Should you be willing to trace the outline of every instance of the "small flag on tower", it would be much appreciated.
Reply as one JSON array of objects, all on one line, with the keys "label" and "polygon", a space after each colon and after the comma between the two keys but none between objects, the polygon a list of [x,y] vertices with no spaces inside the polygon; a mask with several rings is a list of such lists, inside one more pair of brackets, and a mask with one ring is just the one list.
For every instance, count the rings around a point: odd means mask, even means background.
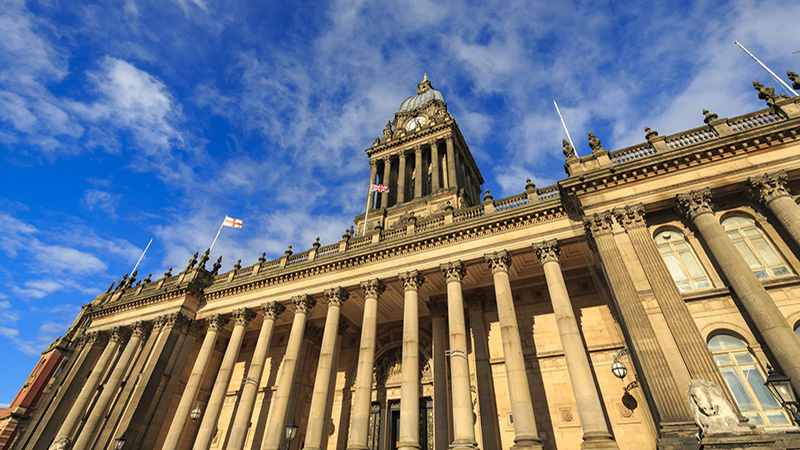
[{"label": "small flag on tower", "polygon": [[380,193],[385,193],[389,192],[389,188],[385,186],[379,184],[377,185],[372,185],[370,189],[370,191],[376,191]]},{"label": "small flag on tower", "polygon": [[235,228],[242,228],[243,222],[242,220],[233,218],[226,215],[226,216],[223,223],[224,226]]}]

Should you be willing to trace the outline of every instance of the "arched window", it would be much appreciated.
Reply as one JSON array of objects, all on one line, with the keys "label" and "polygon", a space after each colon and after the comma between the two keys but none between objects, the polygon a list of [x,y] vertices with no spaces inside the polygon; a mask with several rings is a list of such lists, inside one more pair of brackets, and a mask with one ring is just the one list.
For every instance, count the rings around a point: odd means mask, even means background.
[{"label": "arched window", "polygon": [[741,216],[733,216],[723,220],[721,224],[758,279],[788,275],[790,271],[784,261],[776,252],[752,219]]},{"label": "arched window", "polygon": [[655,240],[662,257],[680,291],[708,288],[712,287],[706,274],[690,246],[681,232],[672,230],[667,230],[659,233],[655,236]]},{"label": "arched window", "polygon": [[799,322],[795,325],[794,330],[795,334],[800,338],[800,322]]},{"label": "arched window", "polygon": [[708,345],[724,379],[744,416],[748,418],[751,424],[758,426],[787,426],[791,425],[788,417],[774,396],[764,384],[765,378],[763,373],[744,341],[730,334],[720,333],[712,336],[708,341]]}]

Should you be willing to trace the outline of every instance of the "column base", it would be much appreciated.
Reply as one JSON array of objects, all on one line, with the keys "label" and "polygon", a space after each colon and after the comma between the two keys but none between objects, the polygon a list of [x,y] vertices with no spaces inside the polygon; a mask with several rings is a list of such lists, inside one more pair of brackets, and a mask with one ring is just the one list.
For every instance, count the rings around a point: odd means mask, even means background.
[{"label": "column base", "polygon": [[421,449],[421,447],[418,443],[414,442],[404,442],[402,441],[398,443],[398,450],[417,450]]},{"label": "column base", "polygon": [[348,450],[369,450],[369,447],[365,445],[349,445],[345,448]]},{"label": "column base", "polygon": [[583,437],[583,441],[581,445],[581,450],[618,450],[619,446],[609,433],[599,432],[594,432],[590,433],[585,433]]},{"label": "column base", "polygon": [[64,450],[68,449],[71,442],[69,437],[63,436],[54,440],[48,449],[49,450]]},{"label": "column base", "polygon": [[455,440],[450,444],[448,448],[452,450],[478,450],[477,442],[461,441]]},{"label": "column base", "polygon": [[520,438],[516,438],[514,443],[510,449],[517,450],[542,450],[543,448],[541,441],[536,437],[524,437]]}]

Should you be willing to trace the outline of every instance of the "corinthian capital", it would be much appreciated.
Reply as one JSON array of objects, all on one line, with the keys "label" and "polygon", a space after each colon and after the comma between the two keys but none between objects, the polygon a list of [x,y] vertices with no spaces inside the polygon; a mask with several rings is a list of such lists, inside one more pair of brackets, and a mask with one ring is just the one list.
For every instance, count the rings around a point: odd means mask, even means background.
[{"label": "corinthian capital", "polygon": [[560,250],[557,240],[553,239],[537,244],[533,244],[532,248],[537,257],[542,265],[549,262],[559,262]]},{"label": "corinthian capital", "polygon": [[312,297],[306,294],[302,294],[304,295],[294,296],[291,300],[295,310],[295,314],[301,313],[306,314],[312,310],[316,304],[316,300]]},{"label": "corinthian capital", "polygon": [[638,205],[628,206],[624,208],[618,208],[613,211],[613,214],[618,223],[628,230],[632,228],[645,226],[646,224],[644,217],[645,211],[643,204],[636,204]]},{"label": "corinthian capital", "polygon": [[483,292],[479,290],[474,292],[470,294],[465,297],[465,302],[468,309],[473,310],[477,310],[482,311],[485,300],[485,296]]},{"label": "corinthian capital", "polygon": [[432,317],[439,317],[443,318],[447,316],[447,304],[443,299],[439,298],[435,298],[428,301],[426,305]]},{"label": "corinthian capital", "polygon": [[677,202],[676,210],[681,214],[693,221],[699,215],[707,213],[713,213],[713,204],[711,200],[711,192],[709,188],[703,188],[705,189],[695,190],[685,194],[678,194],[676,198]]},{"label": "corinthian capital", "polygon": [[484,258],[493,274],[499,271],[504,272],[508,272],[511,265],[511,259],[506,250],[496,251],[492,253],[484,255]]},{"label": "corinthian capital", "polygon": [[233,311],[233,316],[235,321],[235,325],[246,327],[250,322],[256,315],[252,310],[245,308],[240,308]]},{"label": "corinthian capital", "polygon": [[447,282],[461,282],[466,274],[466,269],[460,260],[451,262],[440,264],[440,268]]},{"label": "corinthian capital", "polygon": [[125,343],[130,336],[130,330],[124,327],[115,327],[110,330],[109,341],[112,342],[116,342],[121,345]]},{"label": "corinthian capital", "polygon": [[334,287],[336,288],[326,289],[324,292],[329,307],[334,306],[338,307],[342,307],[344,303],[349,297],[349,292],[343,288],[339,287]]},{"label": "corinthian capital", "polygon": [[131,326],[133,335],[143,340],[147,338],[151,331],[153,327],[151,322],[140,321],[135,323]]},{"label": "corinthian capital", "polygon": [[275,301],[271,301],[261,306],[264,313],[265,319],[277,320],[280,315],[286,310],[285,306]]},{"label": "corinthian capital", "polygon": [[211,331],[218,331],[222,329],[228,322],[229,318],[220,314],[215,314],[206,318],[207,327]]},{"label": "corinthian capital", "polygon": [[416,270],[415,270],[399,274],[399,280],[405,291],[411,291],[409,290],[418,291],[420,287],[421,287],[425,280],[424,276]]},{"label": "corinthian capital", "polygon": [[373,279],[361,282],[360,286],[363,291],[366,298],[374,298],[378,299],[383,292],[385,291],[386,287],[384,283],[380,280],[376,278],[377,279]]},{"label": "corinthian capital", "polygon": [[761,203],[766,205],[773,200],[780,197],[791,196],[786,185],[788,178],[784,170],[770,174],[748,178],[748,182],[747,186],[749,195],[754,199]]},{"label": "corinthian capital", "polygon": [[613,231],[612,224],[612,215],[610,212],[598,213],[584,219],[584,227],[591,237],[595,237],[611,233]]}]

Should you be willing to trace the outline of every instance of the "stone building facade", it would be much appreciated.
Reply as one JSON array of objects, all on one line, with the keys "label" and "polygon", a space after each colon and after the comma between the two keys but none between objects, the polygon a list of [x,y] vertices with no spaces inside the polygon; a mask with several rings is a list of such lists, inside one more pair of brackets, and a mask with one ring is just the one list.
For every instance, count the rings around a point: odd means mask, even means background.
[{"label": "stone building facade", "polygon": [[[793,99],[767,98],[770,108],[726,120],[706,112],[705,125],[667,137],[648,129],[645,143],[609,152],[590,132],[591,154],[579,158],[565,141],[566,177],[553,186],[537,187],[529,182],[520,194],[497,200],[481,190],[482,176],[442,96],[425,77],[368,150],[371,184],[387,185],[389,192],[372,195],[369,209],[339,241],[267,261],[264,255],[253,265],[218,274],[219,263],[208,270],[209,255],[195,255],[184,270],[137,282],[127,277],[88,304],[63,339],[64,356],[13,444],[15,449],[109,449],[124,435],[126,449],[520,449],[613,449],[782,448],[800,448],[796,423],[763,385],[768,364],[790,377],[795,390],[800,392],[800,205],[800,108]],[[691,380],[706,380],[722,389],[687,393]],[[299,426],[296,438],[287,444],[283,429],[292,420]],[[612,365],[628,369],[622,380],[612,373]],[[728,429],[707,424],[724,419]]]}]

